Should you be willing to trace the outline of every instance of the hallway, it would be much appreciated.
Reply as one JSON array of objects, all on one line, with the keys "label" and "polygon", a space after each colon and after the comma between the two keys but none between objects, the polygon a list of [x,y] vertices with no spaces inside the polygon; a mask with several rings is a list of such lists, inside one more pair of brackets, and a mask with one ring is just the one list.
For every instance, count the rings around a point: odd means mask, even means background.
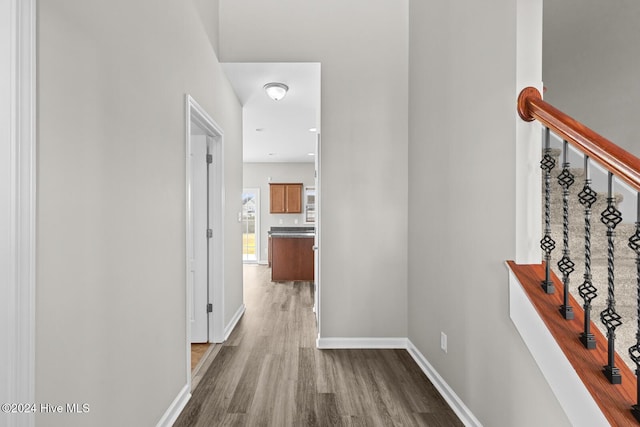
[{"label": "hallway", "polygon": [[174,425],[180,427],[231,425],[297,426],[301,425],[422,426],[453,426],[462,424],[405,350],[319,350],[315,348],[316,329],[313,310],[313,288],[309,282],[270,282],[270,269],[260,265],[244,265],[244,285],[246,312],[229,339],[225,342],[182,413]]}]

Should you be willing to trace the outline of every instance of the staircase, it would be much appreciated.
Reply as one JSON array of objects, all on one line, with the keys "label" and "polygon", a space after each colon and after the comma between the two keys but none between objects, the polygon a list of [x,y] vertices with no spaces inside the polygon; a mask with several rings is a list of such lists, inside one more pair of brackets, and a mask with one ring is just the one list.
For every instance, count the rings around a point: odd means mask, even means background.
[{"label": "staircase", "polygon": [[[635,254],[628,246],[628,240],[635,232],[635,218],[625,218],[615,229],[615,267],[614,271],[616,311],[622,318],[622,325],[616,329],[616,350],[630,368],[635,370],[636,366],[631,360],[628,353],[628,348],[636,343],[637,317],[636,310],[637,288],[637,269],[635,261]],[[606,193],[597,192],[597,200],[591,208],[591,261],[592,283],[598,290],[598,296],[592,301],[591,318],[593,322],[606,337],[606,328],[600,320],[600,312],[606,308],[608,279],[607,266],[607,228],[600,220],[600,216],[607,206]],[[575,270],[570,276],[570,292],[580,305],[584,302],[577,289],[584,282],[585,248],[584,243],[585,229],[584,208],[577,198],[584,185],[584,169],[571,167],[570,170],[576,180],[569,188],[569,240],[570,258],[575,264]],[[552,155],[557,162],[551,173],[551,236],[557,245],[551,254],[551,269],[562,279],[557,262],[562,258],[563,242],[563,211],[562,188],[558,182],[558,176],[562,170],[562,161],[559,149],[552,149]],[[622,196],[616,193],[616,204],[622,200]],[[562,287],[554,291],[562,295]]]}]

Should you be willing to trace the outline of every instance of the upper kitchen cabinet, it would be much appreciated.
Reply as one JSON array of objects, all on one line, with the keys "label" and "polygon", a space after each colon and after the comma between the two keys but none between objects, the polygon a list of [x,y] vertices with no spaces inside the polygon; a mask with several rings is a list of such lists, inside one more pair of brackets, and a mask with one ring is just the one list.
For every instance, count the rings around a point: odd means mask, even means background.
[{"label": "upper kitchen cabinet", "polygon": [[302,183],[270,183],[270,213],[302,213]]}]

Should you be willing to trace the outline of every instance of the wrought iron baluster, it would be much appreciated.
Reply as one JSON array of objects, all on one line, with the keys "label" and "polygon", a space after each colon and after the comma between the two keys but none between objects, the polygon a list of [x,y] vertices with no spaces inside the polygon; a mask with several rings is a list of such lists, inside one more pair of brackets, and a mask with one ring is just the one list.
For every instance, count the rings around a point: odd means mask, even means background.
[{"label": "wrought iron baluster", "polygon": [[638,376],[640,376],[640,192],[637,195],[637,214],[635,223],[636,227],[635,233],[629,238],[629,246],[636,254],[637,282],[637,321],[636,344],[629,348],[629,355],[636,365],[637,387],[637,394],[636,405],[632,405],[632,413],[637,420],[640,421],[640,380],[638,380]]},{"label": "wrought iron baluster", "polygon": [[608,187],[607,208],[601,213],[601,222],[607,226],[608,248],[607,252],[608,256],[607,271],[608,269],[608,287],[607,308],[600,313],[601,322],[607,327],[608,351],[608,364],[604,367],[603,372],[612,384],[621,384],[621,376],[614,360],[615,352],[615,329],[622,324],[620,315],[616,313],[615,308],[614,262],[614,248],[615,228],[622,220],[621,212],[615,207],[615,199],[613,191],[613,175],[609,171],[608,178]]},{"label": "wrought iron baluster", "polygon": [[550,139],[550,130],[547,126],[545,130],[545,145],[543,157],[540,164],[541,168],[544,172],[545,192],[545,203],[544,214],[545,222],[544,235],[540,242],[541,248],[544,252],[545,256],[545,278],[540,285],[547,294],[553,294],[555,290],[554,284],[550,278],[550,267],[551,253],[555,248],[555,242],[551,237],[550,214],[550,201],[551,171],[555,166],[555,159],[551,156]]},{"label": "wrought iron baluster", "polygon": [[561,259],[557,264],[563,276],[563,304],[560,308],[560,312],[566,320],[570,320],[574,318],[573,308],[569,304],[569,291],[570,275],[574,270],[575,264],[570,260],[569,239],[569,211],[568,207],[569,193],[569,188],[574,182],[574,175],[569,171],[568,152],[568,143],[565,139],[563,143],[563,155],[562,172],[558,177],[558,181],[563,190],[562,196],[563,202],[563,255]]},{"label": "wrought iron baluster", "polygon": [[591,207],[596,202],[597,198],[596,192],[591,188],[591,183],[589,165],[589,157],[585,155],[584,162],[585,179],[583,190],[578,194],[580,203],[584,206],[585,230],[585,258],[584,281],[578,288],[579,294],[583,299],[584,319],[584,332],[580,335],[580,339],[586,349],[592,349],[596,348],[596,342],[594,336],[590,331],[591,314],[591,302],[597,295],[597,288],[592,284],[591,263]]}]

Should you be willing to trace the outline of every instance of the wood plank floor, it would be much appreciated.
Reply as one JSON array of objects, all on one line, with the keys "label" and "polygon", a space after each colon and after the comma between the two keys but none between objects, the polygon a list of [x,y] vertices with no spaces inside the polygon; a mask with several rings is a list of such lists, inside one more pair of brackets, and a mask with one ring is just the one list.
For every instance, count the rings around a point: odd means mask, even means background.
[{"label": "wood plank floor", "polygon": [[212,345],[211,343],[191,343],[191,367],[192,373],[200,361],[207,352]]},{"label": "wood plank floor", "polygon": [[217,426],[312,426],[461,426],[463,425],[405,350],[319,350],[315,348],[316,327],[313,310],[313,286],[307,282],[270,282],[268,267],[248,264],[245,268],[245,296],[246,312],[231,336],[223,345],[195,390],[190,401],[174,425],[178,427]]}]

